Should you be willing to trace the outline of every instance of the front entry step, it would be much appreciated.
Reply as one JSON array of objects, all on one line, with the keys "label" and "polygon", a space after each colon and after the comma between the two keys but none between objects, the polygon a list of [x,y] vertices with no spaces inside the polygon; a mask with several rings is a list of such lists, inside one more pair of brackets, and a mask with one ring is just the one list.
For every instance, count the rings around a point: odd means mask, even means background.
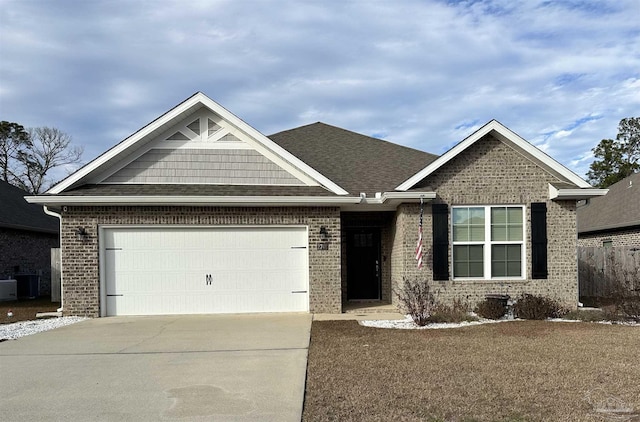
[{"label": "front entry step", "polygon": [[374,302],[349,302],[343,305],[343,312],[346,313],[369,314],[370,313],[374,314],[377,313],[397,313],[398,309],[396,305],[386,303]]}]

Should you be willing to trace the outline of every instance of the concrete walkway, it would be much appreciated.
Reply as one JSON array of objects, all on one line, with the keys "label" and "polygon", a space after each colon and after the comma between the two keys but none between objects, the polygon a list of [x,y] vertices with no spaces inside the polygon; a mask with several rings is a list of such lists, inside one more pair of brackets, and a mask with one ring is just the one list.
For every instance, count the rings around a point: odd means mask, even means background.
[{"label": "concrete walkway", "polygon": [[9,421],[68,421],[146,421],[169,420],[194,421],[300,421],[302,409],[311,318],[310,314],[256,314],[250,315],[127,317],[98,318],[11,341],[0,342],[0,399],[1,419]]}]

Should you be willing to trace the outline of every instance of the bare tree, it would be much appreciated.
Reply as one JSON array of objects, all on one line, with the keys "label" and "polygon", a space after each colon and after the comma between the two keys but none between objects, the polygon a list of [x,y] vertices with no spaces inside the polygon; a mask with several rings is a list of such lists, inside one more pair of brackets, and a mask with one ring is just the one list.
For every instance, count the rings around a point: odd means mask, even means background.
[{"label": "bare tree", "polygon": [[20,157],[30,145],[30,140],[29,135],[22,125],[16,123],[5,121],[0,121],[0,179],[12,184],[19,184],[18,170],[16,166]]},{"label": "bare tree", "polygon": [[58,129],[47,127],[37,127],[28,130],[30,142],[29,148],[18,155],[18,160],[21,164],[21,173],[19,177],[22,187],[29,192],[37,194],[42,192],[51,185],[48,175],[52,169],[70,166],[76,167],[80,163],[83,152],[83,147],[71,145],[71,136]]}]

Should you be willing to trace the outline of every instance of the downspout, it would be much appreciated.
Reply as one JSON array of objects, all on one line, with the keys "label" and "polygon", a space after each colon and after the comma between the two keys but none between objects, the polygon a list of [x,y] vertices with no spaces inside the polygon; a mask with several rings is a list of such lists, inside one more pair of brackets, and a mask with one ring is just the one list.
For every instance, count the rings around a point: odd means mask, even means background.
[{"label": "downspout", "polygon": [[[45,214],[58,218],[59,222],[59,244],[62,252],[62,218],[61,214],[55,212],[48,209],[47,205],[43,205],[43,210]],[[62,312],[63,310],[64,291],[63,286],[63,276],[62,265],[60,268],[60,284],[61,282],[60,291],[60,297],[61,307],[57,309],[57,312]]]}]

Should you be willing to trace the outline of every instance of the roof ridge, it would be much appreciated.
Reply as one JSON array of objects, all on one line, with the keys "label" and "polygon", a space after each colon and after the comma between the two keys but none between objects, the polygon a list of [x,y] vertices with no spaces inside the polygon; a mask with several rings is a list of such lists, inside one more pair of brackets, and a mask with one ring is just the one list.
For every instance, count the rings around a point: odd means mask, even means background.
[{"label": "roof ridge", "polygon": [[371,140],[384,143],[393,146],[393,147],[406,149],[411,151],[429,155],[437,159],[438,155],[419,149],[403,145],[387,140],[364,134],[320,121],[304,125],[268,135],[269,138],[294,131],[315,126],[323,126],[351,134],[356,135],[359,137],[367,138]]}]

